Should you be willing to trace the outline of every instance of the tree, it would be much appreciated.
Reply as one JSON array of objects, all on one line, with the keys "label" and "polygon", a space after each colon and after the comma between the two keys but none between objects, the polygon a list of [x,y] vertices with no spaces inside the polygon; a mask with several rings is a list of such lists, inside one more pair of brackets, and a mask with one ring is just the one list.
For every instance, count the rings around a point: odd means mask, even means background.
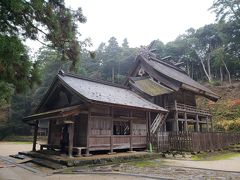
[{"label": "tree", "polygon": [[124,38],[122,45],[123,50],[124,49],[128,49],[129,48],[129,44],[127,38]]},{"label": "tree", "polygon": [[115,37],[111,37],[108,42],[108,44],[105,48],[105,54],[102,60],[102,69],[104,72],[105,77],[103,77],[107,80],[111,79],[112,82],[115,82],[115,75],[118,74],[119,70],[120,62],[121,49],[119,45],[118,44],[117,40]]},{"label": "tree", "polygon": [[[83,16],[81,7],[75,11],[71,9],[65,7],[64,0],[29,0],[31,1],[21,0],[17,1],[13,0],[4,0],[0,2],[0,7],[1,11],[0,16],[0,32],[8,35],[12,35],[24,38],[28,38],[39,41],[44,44],[56,49],[62,54],[62,60],[66,59],[72,61],[71,70],[74,70],[76,64],[79,59],[79,55],[80,47],[77,38],[78,34],[77,30],[78,26],[77,24],[78,22],[82,23],[86,22],[86,18]],[[43,38],[45,42],[41,42]]]},{"label": "tree", "polygon": [[1,100],[0,106],[2,106],[9,103],[12,94],[16,89],[16,92],[22,92],[26,91],[30,87],[32,87],[34,83],[40,83],[39,78],[38,67],[38,63],[30,61],[26,48],[22,43],[18,37],[14,36],[10,37],[6,35],[0,35],[0,75],[1,73],[0,79],[1,89],[0,98],[0,102]]},{"label": "tree", "polygon": [[239,26],[240,24],[240,9],[239,0],[215,0],[213,3],[212,7],[210,9],[214,11],[216,13],[217,21],[222,21],[224,20],[229,21],[231,22],[236,21]]},{"label": "tree", "polygon": [[222,68],[223,65],[227,73],[228,77],[229,84],[233,83],[231,81],[231,77],[230,72],[228,68],[226,62],[225,64],[226,56],[225,58],[226,54],[225,56],[226,53],[224,47],[218,47],[220,48],[216,48],[213,52],[212,54],[214,59],[215,59],[215,64],[219,64],[218,65],[220,69],[220,72],[221,82],[223,81]]},{"label": "tree", "polygon": [[212,60],[211,54],[215,48],[219,47],[222,42],[221,43],[221,39],[218,34],[216,25],[212,24],[208,25],[207,25],[197,30],[195,36],[198,40],[196,44],[196,48],[198,56],[201,62],[204,72],[207,77],[209,82],[213,81],[212,80],[211,63],[211,58]]},{"label": "tree", "polygon": [[[39,81],[37,77],[39,75],[37,71],[37,63],[32,63],[28,55],[27,48],[22,43],[22,41],[28,38],[39,41],[44,44],[57,50],[61,55],[62,60],[68,60],[72,62],[70,69],[72,71],[75,69],[76,65],[80,58],[80,47],[77,38],[79,35],[77,31],[78,23],[82,23],[86,22],[86,18],[83,16],[81,8],[76,11],[66,8],[63,0],[32,0],[28,1],[24,0],[2,0],[0,3],[0,38],[1,42],[0,57],[0,68],[1,78],[0,76],[1,85],[5,87],[4,89],[8,89],[10,88],[15,89],[20,92],[32,85],[34,81]],[[9,101],[9,96],[5,93],[0,95],[0,99],[5,99],[5,101]]]}]

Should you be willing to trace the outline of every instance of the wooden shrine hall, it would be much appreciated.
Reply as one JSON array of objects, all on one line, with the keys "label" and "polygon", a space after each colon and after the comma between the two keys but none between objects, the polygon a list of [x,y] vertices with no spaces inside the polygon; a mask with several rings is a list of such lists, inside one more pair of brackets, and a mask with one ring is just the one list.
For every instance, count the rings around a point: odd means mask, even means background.
[{"label": "wooden shrine hall", "polygon": [[70,156],[74,153],[81,155],[83,151],[87,155],[92,151],[107,150],[111,152],[118,149],[145,149],[151,141],[151,135],[162,131],[177,132],[181,131],[188,132],[206,132],[213,131],[212,115],[208,110],[197,107],[196,96],[202,96],[216,102],[220,97],[212,91],[190,78],[185,71],[176,64],[165,58],[157,58],[155,54],[142,49],[140,53],[136,58],[134,66],[130,70],[124,85],[118,85],[107,82],[95,80],[65,73],[61,70],[56,77],[33,115],[24,118],[23,121],[35,127],[34,134],[33,151],[36,151],[36,145],[38,128],[43,126],[48,128],[48,141],[46,145],[41,145],[41,149],[46,148],[50,149],[52,148],[59,149],[63,152],[68,151]]},{"label": "wooden shrine hall", "polygon": [[204,132],[213,131],[212,114],[206,109],[197,108],[196,99],[197,96],[201,96],[209,99],[213,101],[217,101],[220,97],[209,89],[190,78],[184,70],[171,62],[168,56],[167,63],[165,58],[161,59],[156,57],[156,55],[148,51],[142,51],[136,58],[136,62],[130,71],[127,80],[125,81],[125,85],[131,88],[135,92],[139,94],[143,97],[149,101],[166,109],[169,110],[168,115],[161,128],[161,131],[167,131]]},{"label": "wooden shrine hall", "polygon": [[60,149],[72,156],[73,153],[80,155],[84,152],[87,156],[91,151],[102,150],[108,150],[111,152],[118,149],[126,149],[130,150],[137,149],[146,149],[149,141],[152,119],[156,119],[156,117],[162,117],[167,114],[167,110],[150,102],[132,91],[127,87],[106,82],[98,81],[70,74],[65,73],[61,71],[56,77],[33,115],[24,118],[23,121],[35,127],[33,147],[33,151],[36,151],[36,145],[38,128],[43,124],[48,126],[48,143],[41,145],[41,150],[44,148],[53,149]]}]

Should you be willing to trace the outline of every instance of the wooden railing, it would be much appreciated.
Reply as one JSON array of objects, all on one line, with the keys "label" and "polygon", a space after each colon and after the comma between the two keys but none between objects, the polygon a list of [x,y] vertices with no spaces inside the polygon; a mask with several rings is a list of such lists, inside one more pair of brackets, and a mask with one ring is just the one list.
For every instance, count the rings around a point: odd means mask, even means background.
[{"label": "wooden railing", "polygon": [[216,150],[221,149],[230,145],[240,143],[240,133],[236,133],[216,132],[203,132],[205,133],[197,132],[161,132],[152,136],[152,141],[157,150],[161,152],[168,151],[185,151],[196,152],[201,151]]},{"label": "wooden railing", "polygon": [[193,112],[195,113],[202,114],[211,115],[209,111],[206,109],[202,109],[201,107],[201,109],[196,107],[184,104],[176,103],[176,105],[172,104],[168,105],[166,108],[169,110],[177,110],[189,112]]}]

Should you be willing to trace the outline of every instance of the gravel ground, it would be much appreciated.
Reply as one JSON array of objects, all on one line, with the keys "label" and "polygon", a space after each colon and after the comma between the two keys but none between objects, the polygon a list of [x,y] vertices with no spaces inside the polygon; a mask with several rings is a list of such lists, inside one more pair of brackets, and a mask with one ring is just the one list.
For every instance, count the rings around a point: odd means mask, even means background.
[{"label": "gravel ground", "polygon": [[[240,157],[236,157],[228,160],[208,161],[191,161],[162,159],[158,159],[149,161],[145,164],[131,163],[125,163],[112,165],[100,166],[89,168],[78,167],[73,170],[73,174],[52,174],[48,175],[45,173],[33,173],[27,170],[17,166],[13,167],[0,168],[0,180],[11,179],[22,180],[29,179],[40,180],[44,179],[55,180],[69,179],[73,180],[77,179],[92,180],[109,180],[111,179],[120,180],[129,179],[127,180],[148,179],[152,179],[145,177],[137,177],[124,175],[112,174],[106,174],[109,173],[125,173],[158,177],[160,178],[179,179],[229,179],[240,180],[240,172],[229,172],[225,171],[213,170],[190,168],[190,167],[211,168],[225,170],[231,170],[240,171],[239,167],[240,161]],[[0,144],[0,155],[7,156],[11,154],[15,154],[20,151],[26,151],[31,150],[32,145],[28,144],[10,143],[5,142]],[[101,175],[97,173],[106,173]],[[86,173],[93,173],[91,174],[83,174]]]},{"label": "gravel ground", "polygon": [[165,165],[165,160],[160,159],[156,159],[156,160],[147,161],[144,166],[141,161],[141,163],[140,164],[133,162],[135,163],[124,163],[115,165],[101,166],[89,168],[83,169],[85,168],[76,168],[72,171],[75,172],[109,172],[122,172],[132,174],[138,174],[164,178],[168,179],[200,179],[198,180],[207,179],[216,179],[227,180],[231,179],[236,180],[240,179],[240,172],[218,171],[220,170],[211,170],[195,168],[189,168],[183,167],[173,166],[174,164],[173,163],[170,167],[169,165]]}]

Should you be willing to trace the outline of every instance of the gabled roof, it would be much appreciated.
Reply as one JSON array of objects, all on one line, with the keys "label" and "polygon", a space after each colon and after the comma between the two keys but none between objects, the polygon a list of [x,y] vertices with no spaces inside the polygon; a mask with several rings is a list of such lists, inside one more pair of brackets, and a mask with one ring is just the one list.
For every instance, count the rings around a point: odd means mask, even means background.
[{"label": "gabled roof", "polygon": [[172,93],[174,91],[156,82],[152,79],[149,77],[131,77],[130,80],[130,84],[137,89],[151,96],[156,96],[166,94]]},{"label": "gabled roof", "polygon": [[100,103],[104,103],[121,106],[129,106],[127,107],[146,109],[150,110],[166,112],[167,110],[152,103],[146,100],[129,89],[125,87],[106,82],[99,81],[86,78],[70,74],[64,74],[62,75],[58,74],[57,77],[66,87],[70,88],[80,96],[90,102]]},{"label": "gabled roof", "polygon": [[[210,99],[215,101],[220,98],[220,96],[216,94],[209,89],[205,87],[191,78],[181,69],[173,65],[167,63],[159,59],[150,56],[146,58],[145,56],[141,55],[140,55],[136,58],[137,62],[143,62],[148,65],[155,70],[161,75],[173,81],[174,82],[178,82],[180,83],[180,87],[179,88],[187,89],[188,90],[193,91],[198,94],[202,95]],[[164,82],[160,82],[163,83],[164,85]]]}]

